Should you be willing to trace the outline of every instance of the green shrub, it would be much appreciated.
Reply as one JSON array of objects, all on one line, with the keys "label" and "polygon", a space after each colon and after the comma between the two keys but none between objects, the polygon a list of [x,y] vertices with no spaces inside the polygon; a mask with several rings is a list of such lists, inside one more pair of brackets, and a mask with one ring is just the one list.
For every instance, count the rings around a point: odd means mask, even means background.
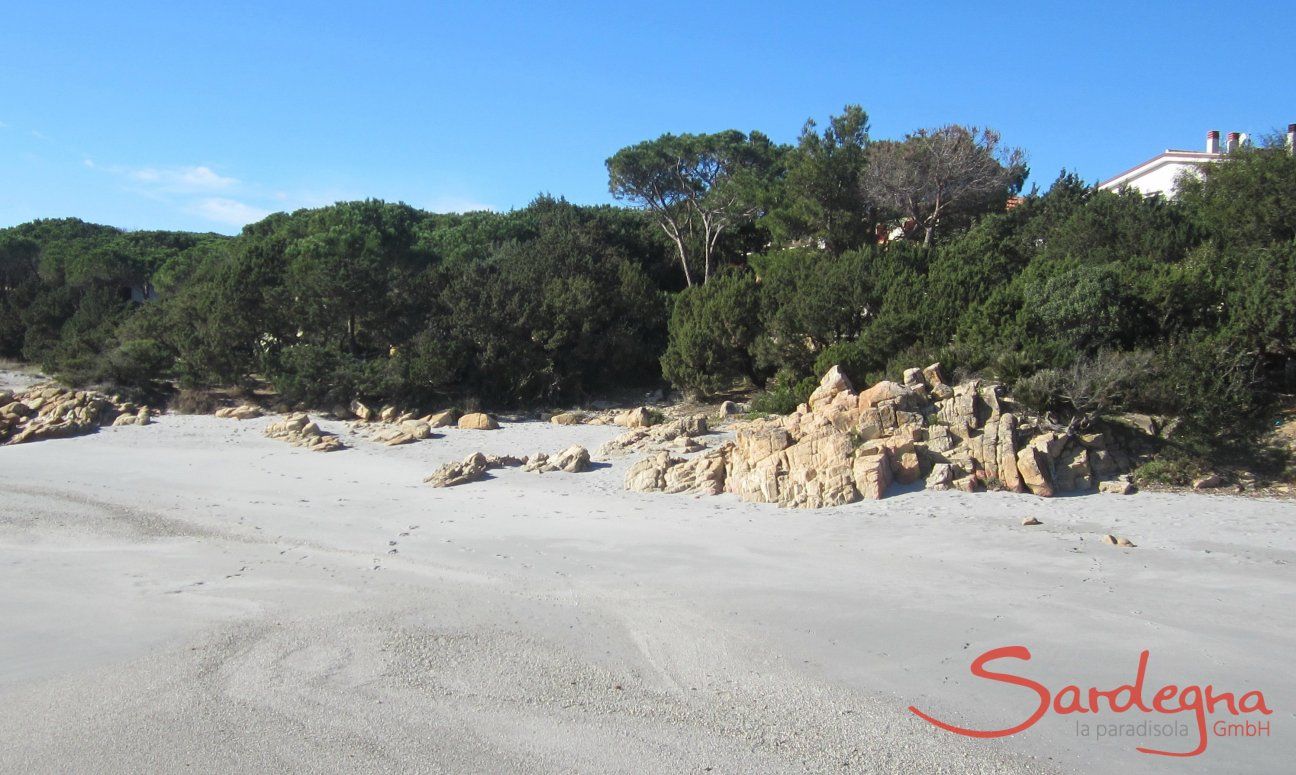
[{"label": "green shrub", "polygon": [[1198,462],[1186,457],[1166,457],[1152,460],[1140,465],[1133,473],[1134,480],[1141,484],[1160,484],[1178,486],[1189,486],[1192,481],[1205,473],[1205,468]]},{"label": "green shrub", "polygon": [[794,411],[799,404],[806,402],[818,383],[814,377],[807,377],[797,381],[794,374],[786,369],[775,376],[764,391],[754,396],[750,403],[750,412],[758,414],[787,415]]},{"label": "green shrub", "polygon": [[664,375],[674,386],[709,396],[752,384],[755,375],[751,349],[759,330],[759,306],[756,281],[749,273],[728,272],[712,277],[707,284],[686,289],[678,295],[670,320],[667,346],[661,362]]},{"label": "green shrub", "polygon": [[209,391],[192,389],[182,389],[172,397],[168,404],[169,409],[180,414],[213,414],[221,405],[221,401]]},{"label": "green shrub", "polygon": [[1155,370],[1156,358],[1152,352],[1121,352],[1103,351],[1092,357],[1082,357],[1069,367],[1045,369],[1015,382],[1012,395],[1022,404],[1040,413],[1051,412],[1059,413],[1070,419],[1077,426],[1086,426],[1105,414],[1119,409],[1139,407],[1149,385],[1158,379]]},{"label": "green shrub", "polygon": [[346,404],[359,395],[356,378],[359,364],[352,356],[326,346],[307,344],[295,344],[281,349],[270,359],[266,375],[280,395],[282,401],[289,406],[328,406],[336,404]]},{"label": "green shrub", "polygon": [[142,388],[150,387],[167,377],[174,363],[174,354],[161,343],[153,339],[134,339],[123,342],[105,356],[103,367],[103,376],[109,381],[118,385]]}]

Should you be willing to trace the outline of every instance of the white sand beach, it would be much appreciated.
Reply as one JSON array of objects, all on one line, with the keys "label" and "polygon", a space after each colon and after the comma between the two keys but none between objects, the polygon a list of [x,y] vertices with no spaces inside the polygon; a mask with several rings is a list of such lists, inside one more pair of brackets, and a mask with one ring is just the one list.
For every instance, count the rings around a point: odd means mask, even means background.
[{"label": "white sand beach", "polygon": [[[628,493],[621,481],[634,456],[579,474],[495,471],[491,480],[439,490],[420,483],[435,467],[473,452],[527,454],[581,443],[593,450],[619,428],[506,422],[499,431],[443,430],[437,438],[401,447],[380,447],[327,422],[352,448],[322,455],[263,437],[268,418],[244,421],[166,414],[152,426],[108,428],[89,436],[0,449],[0,772],[1283,772],[1296,756],[1296,504],[1216,495],[1096,495],[1047,499],[1002,493],[910,492],[824,511],[789,511],[735,499]],[[1050,714],[1020,735],[977,741],[938,730],[907,711],[912,704],[950,722],[981,729],[1013,726],[1035,707],[1030,691],[970,677],[972,657],[1005,645],[1026,645],[1032,662],[1000,665],[1049,685],[1109,688],[1132,681],[1141,650],[1151,651],[1148,686],[1193,683],[1235,691],[1262,690],[1273,712],[1267,738],[1211,738],[1203,756],[1177,760],[1135,751],[1148,741],[1187,750],[1196,740],[1087,739],[1076,734],[1076,718]],[[1131,538],[1134,550],[1100,543],[1106,532]]]}]

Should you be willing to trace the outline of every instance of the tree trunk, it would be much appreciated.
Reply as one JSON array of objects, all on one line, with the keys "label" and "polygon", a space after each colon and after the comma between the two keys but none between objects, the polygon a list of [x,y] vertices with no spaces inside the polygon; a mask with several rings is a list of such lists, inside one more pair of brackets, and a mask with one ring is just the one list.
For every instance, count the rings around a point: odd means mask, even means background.
[{"label": "tree trunk", "polygon": [[672,240],[675,244],[677,249],[677,254],[680,260],[686,282],[686,287],[692,287],[692,283],[691,274],[687,262],[687,256],[685,247],[679,234],[678,228],[668,228],[667,224],[670,221],[666,221],[660,223],[662,229]]},{"label": "tree trunk", "polygon": [[690,272],[686,258],[686,253],[681,240],[676,240],[678,252],[686,282],[686,287],[692,287],[693,285]]}]

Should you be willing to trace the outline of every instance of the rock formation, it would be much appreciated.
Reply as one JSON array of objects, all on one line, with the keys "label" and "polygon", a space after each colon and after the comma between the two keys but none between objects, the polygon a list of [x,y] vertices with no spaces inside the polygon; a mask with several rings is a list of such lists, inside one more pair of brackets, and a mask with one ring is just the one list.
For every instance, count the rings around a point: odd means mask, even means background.
[{"label": "rock formation", "polygon": [[450,409],[435,413],[424,418],[432,428],[454,427],[459,418],[458,413],[454,409]]},{"label": "rock formation", "polygon": [[251,404],[243,404],[235,407],[227,407],[219,409],[215,413],[215,417],[243,420],[253,419],[261,417],[264,414],[261,408]]},{"label": "rock formation", "polygon": [[411,419],[405,419],[394,423],[376,426],[376,429],[367,431],[370,440],[388,446],[398,446],[432,438],[436,435],[432,433],[430,422],[425,420]]},{"label": "rock formation", "polygon": [[629,428],[646,428],[652,426],[659,420],[660,416],[646,408],[641,406],[615,415],[612,419],[613,424]]},{"label": "rock formation", "polygon": [[570,473],[580,473],[588,470],[590,465],[590,454],[585,447],[578,445],[572,445],[561,452],[551,455],[540,453],[530,457],[525,463],[524,470],[529,472],[544,473],[559,471],[564,471]]},{"label": "rock formation", "polygon": [[521,465],[527,460],[511,456],[489,456],[478,452],[472,454],[460,461],[446,464],[425,478],[424,482],[436,487],[446,487],[455,486],[483,479],[489,470]]},{"label": "rock formation", "polygon": [[[641,452],[659,450],[665,445],[682,440],[689,440],[709,432],[706,416],[697,415],[691,417],[683,418],[657,425],[632,429],[604,444],[599,450],[600,457],[613,457],[635,452]],[[694,441],[695,449],[701,449],[702,445]],[[689,449],[681,449],[677,451],[694,451]]]},{"label": "rock formation", "polygon": [[488,459],[479,452],[470,455],[460,462],[446,464],[432,474],[425,478],[424,482],[436,487],[446,487],[455,486],[478,480],[484,477],[488,469]]},{"label": "rock formation", "polygon": [[672,457],[669,452],[662,451],[641,460],[632,465],[626,474],[626,487],[631,490],[643,492],[689,493],[709,495],[717,495],[724,491],[726,459],[726,448],[718,448],[700,456],[689,459]]},{"label": "rock formation", "polygon": [[460,429],[483,430],[494,430],[500,427],[493,417],[484,413],[471,413],[466,414],[459,418],[457,426]]},{"label": "rock formation", "polygon": [[314,451],[337,451],[345,448],[340,438],[324,431],[304,413],[290,415],[282,421],[268,425],[265,430],[266,436],[287,441],[294,446],[301,446]]},{"label": "rock formation", "polygon": [[553,415],[550,419],[551,423],[557,425],[576,425],[585,423],[588,418],[585,413],[576,411],[570,411]]},{"label": "rock formation", "polygon": [[93,432],[104,426],[117,425],[148,425],[151,421],[151,410],[117,398],[93,391],[74,390],[47,382],[18,392],[0,391],[0,444],[17,444],[80,435]]},{"label": "rock formation", "polygon": [[[736,426],[736,440],[700,457],[685,459],[661,451],[637,463],[627,472],[626,485],[631,490],[674,492],[731,492],[745,500],[801,508],[825,507],[882,497],[893,483],[907,485],[923,480],[928,488],[965,490],[994,489],[1048,496],[1061,492],[1093,490],[1100,481],[1130,468],[1130,458],[1111,444],[1104,433],[1068,434],[1022,412],[1003,392],[1002,386],[974,379],[952,386],[945,381],[939,364],[905,371],[903,384],[884,380],[859,393],[836,366],[825,375],[806,403],[788,416],[757,420]],[[652,429],[628,433],[608,444],[602,452],[653,450]],[[1118,491],[1113,484],[1103,490]]]}]

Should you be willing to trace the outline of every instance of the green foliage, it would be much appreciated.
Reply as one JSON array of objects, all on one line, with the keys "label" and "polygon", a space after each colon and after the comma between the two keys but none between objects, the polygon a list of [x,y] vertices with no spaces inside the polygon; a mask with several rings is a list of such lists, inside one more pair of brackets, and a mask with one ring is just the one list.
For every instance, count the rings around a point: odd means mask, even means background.
[{"label": "green foliage", "polygon": [[1244,148],[1231,154],[1227,163],[1204,166],[1202,177],[1186,176],[1179,182],[1182,206],[1210,237],[1223,245],[1239,247],[1291,242],[1296,236],[1296,197],[1291,196],[1296,187],[1296,158],[1280,145],[1266,148]]},{"label": "green foliage", "polygon": [[729,130],[710,134],[668,134],[621,149],[606,161],[610,191],[617,199],[641,205],[673,243],[686,286],[706,282],[723,263],[723,239],[729,241],[756,222],[771,205],[773,182],[781,172],[784,149],[774,145],[764,133]]},{"label": "green foliage", "polygon": [[785,241],[821,240],[828,252],[834,255],[859,248],[873,240],[875,221],[873,209],[863,193],[862,178],[866,166],[869,139],[867,113],[858,105],[847,105],[841,115],[830,117],[827,127],[820,134],[813,118],[805,123],[797,146],[787,154],[787,170],[779,203],[770,213],[769,218],[773,232]]},{"label": "green foliage", "polygon": [[315,344],[302,342],[276,349],[269,358],[266,371],[272,383],[283,399],[290,404],[318,407],[328,407],[347,404],[360,393],[359,387],[365,382],[365,363],[336,345]]},{"label": "green foliage", "polygon": [[449,277],[417,346],[421,354],[442,364],[468,394],[496,403],[570,401],[620,385],[649,384],[659,379],[657,360],[665,339],[665,305],[661,294],[638,267],[617,254],[593,244],[579,233],[555,224],[534,241],[506,246],[488,264],[479,264]]},{"label": "green foliage", "polygon": [[804,375],[825,349],[854,337],[870,319],[877,305],[876,283],[871,276],[871,255],[867,252],[852,252],[837,257],[814,249],[778,251],[751,258],[752,263],[760,276],[760,311],[762,334],[756,341],[753,349],[759,366],[767,369],[788,368]]},{"label": "green foliage", "polygon": [[757,414],[787,415],[794,411],[799,404],[806,402],[817,385],[817,380],[813,377],[807,377],[797,380],[795,372],[785,369],[776,374],[764,391],[755,395],[750,403],[750,412]]},{"label": "green foliage", "polygon": [[1137,340],[1139,331],[1146,330],[1140,303],[1127,292],[1119,269],[1110,265],[1098,266],[1079,265],[1068,268],[1035,266],[1021,279],[1023,296],[1019,324],[1022,332],[1045,332],[1048,339],[1064,351],[1079,353],[1128,346]]},{"label": "green foliage", "polygon": [[1180,455],[1169,455],[1156,458],[1140,465],[1133,473],[1133,480],[1140,484],[1157,484],[1177,486],[1188,486],[1195,479],[1203,475],[1207,471],[1198,460]]},{"label": "green foliage", "polygon": [[750,273],[732,271],[721,274],[705,285],[686,289],[677,297],[670,321],[668,343],[661,361],[663,373],[674,385],[706,395],[711,395],[749,386],[754,382],[754,365],[751,349],[760,330],[758,286]]},{"label": "green foliage", "polygon": [[1155,355],[1146,351],[1125,352],[1101,350],[1096,356],[1080,358],[1068,368],[1046,368],[1019,380],[1013,385],[1013,395],[1018,401],[1040,413],[1053,412],[1072,417],[1076,423],[1086,425],[1117,408],[1128,409],[1142,408],[1145,396],[1159,378]]},{"label": "green foliage", "polygon": [[158,381],[166,377],[174,361],[174,353],[157,340],[151,339],[130,339],[122,342],[116,347],[108,352],[104,358],[102,377],[115,384],[129,387],[146,388],[155,386]]}]

